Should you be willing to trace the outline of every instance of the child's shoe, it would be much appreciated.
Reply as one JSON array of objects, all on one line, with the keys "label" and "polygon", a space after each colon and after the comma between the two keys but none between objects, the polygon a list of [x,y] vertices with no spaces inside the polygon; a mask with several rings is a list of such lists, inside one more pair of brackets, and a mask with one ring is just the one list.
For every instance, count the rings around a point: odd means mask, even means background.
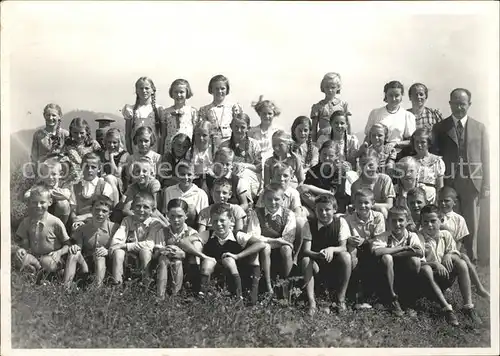
[{"label": "child's shoe", "polygon": [[354,305],[354,309],[359,310],[368,309],[372,309],[372,306],[370,304],[366,303],[357,303]]},{"label": "child's shoe", "polygon": [[457,326],[459,325],[458,319],[454,311],[452,310],[446,310],[445,312],[445,316],[447,321],[450,325]]},{"label": "child's shoe", "polygon": [[337,303],[337,304],[335,309],[337,313],[337,314],[341,315],[345,313],[347,309],[347,307],[345,301],[344,301]]},{"label": "child's shoe", "polygon": [[482,324],[482,320],[481,319],[477,314],[474,308],[463,308],[463,312],[473,323],[477,325],[481,325]]},{"label": "child's shoe", "polygon": [[391,310],[394,315],[398,317],[402,317],[404,314],[404,313],[399,303],[398,298],[396,295],[393,299],[393,300],[390,305]]}]

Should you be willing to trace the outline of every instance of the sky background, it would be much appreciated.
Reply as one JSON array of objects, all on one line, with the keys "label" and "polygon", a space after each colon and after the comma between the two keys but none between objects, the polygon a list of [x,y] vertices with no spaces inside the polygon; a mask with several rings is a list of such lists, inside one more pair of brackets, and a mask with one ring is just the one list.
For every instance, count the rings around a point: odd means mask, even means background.
[{"label": "sky background", "polygon": [[[9,120],[11,132],[43,125],[42,109],[47,102],[59,103],[65,112],[82,109],[118,114],[124,104],[135,102],[134,83],[139,76],[150,76],[157,86],[157,103],[167,106],[172,104],[168,91],[170,83],[177,78],[186,78],[191,84],[194,94],[189,104],[199,107],[212,101],[207,89],[208,81],[213,75],[221,73],[229,78],[231,87],[230,100],[240,102],[257,125],[258,119],[250,104],[262,94],[280,107],[283,113],[276,121],[277,126],[288,129],[296,116],[310,114],[311,105],[324,97],[318,86],[324,74],[331,71],[339,72],[343,79],[342,98],[348,101],[353,113],[352,124],[355,132],[362,131],[370,110],[383,105],[383,85],[390,80],[399,80],[408,88],[413,82],[424,82],[430,90],[428,106],[441,109],[445,115],[449,115],[448,98],[450,90],[456,87],[467,87],[473,94],[470,114],[485,123],[492,119],[492,111],[498,104],[498,44],[491,46],[498,37],[498,4],[483,6],[458,2],[437,4],[433,2],[401,4],[381,3],[215,3],[211,2],[137,3],[86,2],[82,3],[8,2],[4,4],[2,25],[8,32],[8,43],[2,41],[2,56],[10,62],[9,78],[3,78],[10,111],[3,110],[2,117]],[[404,107],[409,109],[410,103],[405,92]]]}]

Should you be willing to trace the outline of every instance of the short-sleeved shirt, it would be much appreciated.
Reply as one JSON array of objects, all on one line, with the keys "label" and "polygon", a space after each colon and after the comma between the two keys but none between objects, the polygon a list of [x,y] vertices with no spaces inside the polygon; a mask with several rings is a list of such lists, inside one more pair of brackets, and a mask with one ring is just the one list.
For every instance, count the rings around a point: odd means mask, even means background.
[{"label": "short-sleeved shirt", "polygon": [[220,245],[224,245],[228,241],[233,241],[239,244],[243,248],[247,247],[248,242],[252,237],[252,235],[238,231],[235,236],[231,230],[224,238],[219,237],[216,233],[207,230],[200,233],[200,239],[206,243],[211,237],[217,239]]},{"label": "short-sleeved shirt", "polygon": [[[204,225],[207,229],[211,229],[212,225],[211,220],[210,210],[210,206],[207,207],[201,210],[198,217],[198,221],[199,225]],[[234,220],[236,220],[243,219],[247,217],[247,215],[241,206],[234,204],[229,204],[230,206],[230,212]]]},{"label": "short-sleeved shirt", "polygon": [[470,233],[467,226],[465,219],[459,214],[453,211],[443,214],[442,221],[442,226],[441,224],[442,229],[446,230],[450,232],[455,242],[461,241],[464,237],[469,235]]},{"label": "short-sleeved shirt", "polygon": [[350,236],[356,236],[361,237],[366,240],[372,239],[386,231],[385,219],[382,213],[376,211],[370,210],[369,215],[367,220],[365,221],[359,218],[358,214],[355,212],[344,217],[348,224],[350,229]]},{"label": "short-sleeved shirt", "polygon": [[156,218],[152,217],[147,218],[144,222],[140,222],[136,216],[128,216],[123,219],[121,224],[113,236],[111,242],[111,246],[124,243],[128,244],[127,249],[131,249],[129,246],[140,244],[145,242],[143,246],[153,250],[156,235],[157,237],[158,230],[162,229],[165,225],[162,221]]},{"label": "short-sleeved shirt", "polygon": [[167,226],[160,230],[159,230],[155,237],[155,247],[164,247],[168,245],[178,245],[182,240],[191,242],[196,241],[201,241],[198,232],[185,224],[184,225],[181,231],[176,233],[172,231],[171,226]]},{"label": "short-sleeved shirt", "polygon": [[272,143],[272,136],[277,129],[272,127],[270,127],[267,131],[263,131],[259,125],[251,128],[248,132],[248,137],[252,138],[258,142],[260,146],[261,152],[261,161],[265,162],[265,160],[271,156],[273,152]]},{"label": "short-sleeved shirt", "polygon": [[96,227],[92,222],[88,222],[81,226],[73,233],[72,237],[76,244],[80,246],[84,255],[92,255],[96,248],[100,247],[109,248],[112,238],[114,234],[118,229],[120,225],[112,222],[108,220],[100,227]]},{"label": "short-sleeved shirt", "polygon": [[[122,114],[125,120],[131,120],[132,123],[130,141],[133,138],[137,129],[143,126],[148,126],[158,137],[159,133],[156,128],[156,120],[154,110],[151,104],[139,106],[135,111],[135,119],[134,116],[134,105],[126,104],[122,110]],[[156,105],[160,123],[161,123],[164,113],[165,108],[160,105]]]},{"label": "short-sleeved shirt", "polygon": [[[59,185],[56,187],[52,187],[46,186],[46,187],[52,195],[54,194],[57,189],[58,193],[63,195],[67,197],[69,202],[74,205],[75,203],[73,199],[74,199],[73,193],[71,188],[64,185],[57,184]],[[26,191],[24,195],[24,199],[29,199],[33,186]]]},{"label": "short-sleeved shirt", "polygon": [[351,114],[349,110],[347,102],[339,98],[335,98],[332,100],[321,99],[318,103],[312,105],[310,118],[318,118],[318,123],[319,129],[326,129],[329,131],[324,133],[328,135],[331,131],[330,122],[330,118],[334,111],[342,111],[349,115]]},{"label": "short-sleeved shirt", "polygon": [[[342,241],[348,239],[350,235],[350,230],[349,226],[347,222],[343,217],[339,216],[339,221],[340,225],[339,230],[338,241]],[[319,231],[324,225],[318,221],[313,221],[311,222],[306,222],[306,223],[303,228],[303,230],[302,237],[304,241],[315,239],[314,238],[311,233],[311,229],[309,224],[317,224],[317,228],[316,231]]]},{"label": "short-sleeved shirt", "polygon": [[457,250],[455,242],[450,232],[445,230],[440,230],[436,237],[429,236],[421,231],[420,234],[424,241],[425,251],[425,257],[427,262],[434,262],[441,263],[442,259],[445,254],[455,254],[460,255],[459,251]]},{"label": "short-sleeved shirt", "polygon": [[180,133],[184,134],[191,138],[193,135],[194,128],[198,120],[198,111],[193,107],[187,105],[180,109],[176,109],[174,105],[164,110],[162,117],[162,124],[166,129],[165,143],[163,152],[171,152],[171,142],[174,136]]},{"label": "short-sleeved shirt", "polygon": [[390,142],[385,144],[380,148],[376,148],[371,145],[367,148],[366,153],[367,157],[373,155],[377,158],[378,165],[379,167],[379,171],[383,172],[387,164],[390,160],[395,161],[397,157],[397,152],[395,148],[395,144]]},{"label": "short-sleeved shirt", "polygon": [[[292,211],[288,211],[288,217],[280,237],[289,242],[293,242],[295,240],[296,230],[296,220],[295,215]],[[249,221],[247,229],[248,234],[250,234],[260,239],[261,239],[263,233],[259,218],[255,210],[251,210],[249,217]],[[282,223],[284,215],[284,211],[281,206],[275,213],[272,213],[267,210],[267,208],[264,209],[264,215],[266,219],[275,220],[277,217]],[[271,236],[264,236],[262,237],[273,237]]]},{"label": "short-sleeved shirt", "polygon": [[419,159],[415,156],[413,156],[417,163],[418,167],[417,178],[417,182],[435,186],[437,179],[444,176],[445,170],[445,165],[443,160],[438,156],[430,153],[424,157]]},{"label": "short-sleeved shirt", "polygon": [[373,125],[379,123],[383,124],[388,127],[389,134],[387,140],[389,142],[399,142],[410,138],[416,128],[415,116],[410,112],[401,107],[394,113],[389,113],[386,106],[374,109],[370,113],[364,132],[367,137],[368,136]]},{"label": "short-sleeved shirt", "polygon": [[222,138],[226,139],[230,137],[232,132],[230,126],[232,120],[234,115],[243,111],[241,106],[237,103],[234,104],[226,101],[224,103],[217,105],[213,103],[204,106],[199,109],[199,117],[200,121],[209,121],[212,125],[211,133]]},{"label": "short-sleeved shirt", "polygon": [[175,198],[179,198],[185,201],[188,205],[190,210],[192,210],[198,214],[205,208],[208,207],[208,197],[204,190],[203,190],[194,184],[185,192],[180,189],[178,184],[168,187],[163,190],[164,194],[163,204],[163,212],[166,212],[169,201]]},{"label": "short-sleeved shirt", "polygon": [[128,186],[127,190],[125,193],[126,198],[127,196],[127,200],[132,200],[134,196],[138,194],[140,192],[147,192],[153,195],[154,196],[161,190],[161,186],[159,181],[158,180],[154,178],[150,178],[148,182],[147,182],[145,186],[141,186],[136,182]]},{"label": "short-sleeved shirt", "polygon": [[[300,194],[297,190],[297,189],[291,187],[287,187],[284,191],[283,198],[283,207],[284,207],[294,212],[297,208],[302,206],[302,204],[300,198]],[[259,196],[256,206],[259,207],[264,207],[264,203],[263,198],[264,192],[262,192]]]},{"label": "short-sleeved shirt", "polygon": [[[389,231],[379,235],[373,240],[372,245],[372,249],[375,250],[381,248],[391,248],[405,246],[409,246],[415,249],[421,250],[424,255],[424,249],[421,241],[418,235],[412,232],[409,232],[405,229],[403,237],[400,240],[396,237]],[[425,261],[425,256],[420,259]]]},{"label": "short-sleeved shirt", "polygon": [[374,194],[374,198],[376,203],[384,203],[387,199],[396,197],[394,186],[391,179],[387,174],[379,173],[377,179],[373,185],[369,184],[363,183],[362,178],[359,179],[354,182],[351,187],[351,197],[353,197],[355,192],[361,189],[366,188],[371,189]]},{"label": "short-sleeved shirt", "polygon": [[432,130],[433,126],[437,123],[442,121],[443,119],[441,112],[437,109],[432,109],[424,106],[422,113],[418,114],[418,115],[414,113],[412,109],[407,110],[415,115],[416,123],[416,129],[422,128],[426,128]]},{"label": "short-sleeved shirt", "polygon": [[64,225],[60,219],[49,213],[46,213],[40,220],[36,220],[29,217],[24,218],[18,228],[16,234],[28,247],[29,252],[36,256],[46,255],[51,252],[61,249],[66,242],[70,239],[67,233]]},{"label": "short-sleeved shirt", "polygon": [[[69,136],[69,132],[66,130],[61,128],[58,135],[47,132],[44,127],[36,131],[33,135],[32,145],[31,152],[31,158],[33,162],[38,162],[42,161],[51,153],[60,152],[62,149],[66,140]],[[55,139],[59,140],[59,144],[57,148],[53,147]]]}]

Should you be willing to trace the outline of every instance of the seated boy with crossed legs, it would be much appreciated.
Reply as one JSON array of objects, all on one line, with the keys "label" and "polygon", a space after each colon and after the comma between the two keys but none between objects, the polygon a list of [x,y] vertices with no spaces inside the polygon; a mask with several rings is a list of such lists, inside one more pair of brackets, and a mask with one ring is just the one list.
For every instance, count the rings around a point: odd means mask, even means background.
[{"label": "seated boy with crossed legs", "polygon": [[[459,214],[452,210],[457,203],[458,196],[455,190],[451,187],[445,185],[440,191],[438,195],[438,200],[442,222],[441,229],[448,230],[452,235],[458,251],[462,251],[462,241],[469,237],[469,231],[465,219]],[[462,252],[460,253],[461,259],[465,261],[468,267],[472,284],[476,287],[478,295],[488,299],[490,298],[490,294],[482,284],[477,273],[475,266],[470,260],[466,253]]]},{"label": "seated boy with crossed legs", "polygon": [[320,195],[315,200],[315,213],[318,221],[312,221],[305,226],[303,240],[303,258],[301,262],[305,281],[305,287],[307,296],[309,303],[309,315],[316,313],[316,303],[314,293],[314,284],[315,280],[314,275],[316,275],[318,280],[326,282],[329,288],[333,287],[333,280],[337,278],[336,289],[336,302],[332,300],[332,307],[340,313],[346,310],[346,305],[345,298],[348,285],[351,274],[351,255],[346,249],[346,243],[349,236],[349,226],[343,217],[335,216],[337,205],[336,199],[331,195]]},{"label": "seated boy with crossed legs", "polygon": [[14,246],[15,252],[15,260],[21,270],[27,269],[33,272],[38,272],[42,270],[46,272],[52,273],[62,269],[64,264],[63,258],[68,252],[70,239],[61,220],[48,212],[48,208],[52,203],[51,192],[46,186],[36,186],[32,188],[28,201],[28,215],[23,219],[16,232],[16,237],[20,242],[20,247]]},{"label": "seated boy with crossed legs", "polygon": [[[476,314],[472,300],[471,283],[467,263],[461,258],[450,232],[446,230],[441,230],[440,211],[435,205],[426,205],[421,212],[421,235],[424,241],[425,251],[426,265],[431,268],[433,279],[442,291],[451,287],[458,277],[459,288],[464,302],[463,311],[466,316],[476,324],[482,324],[480,317]],[[449,322],[454,325],[458,325],[458,321],[452,310],[449,304],[444,308]]]},{"label": "seated boy with crossed legs", "polygon": [[410,283],[414,280],[416,281],[424,254],[423,248],[418,235],[407,230],[409,213],[405,207],[392,207],[388,213],[388,223],[389,231],[375,237],[371,244],[371,250],[373,255],[372,264],[375,274],[383,287],[379,290],[381,297],[387,301],[393,314],[399,317],[405,315],[400,305],[398,296],[395,290],[395,280]]},{"label": "seated boy with crossed legs", "polygon": [[[284,189],[282,185],[277,183],[271,183],[264,190],[262,197],[264,207],[257,207],[251,212],[247,232],[255,236],[265,243],[265,249],[260,252],[260,261],[264,274],[268,293],[273,294],[273,289],[271,281],[271,263],[279,263],[281,268],[280,276],[286,280],[289,276],[293,267],[294,245],[296,230],[296,218],[294,213],[285,206],[284,201]],[[284,298],[288,300],[288,282],[283,286],[284,292]]]},{"label": "seated boy with crossed legs", "polygon": [[126,254],[138,257],[143,279],[147,286],[151,282],[150,275],[149,266],[153,256],[153,251],[155,244],[155,237],[159,230],[166,226],[163,222],[153,216],[153,212],[156,206],[156,202],[153,196],[146,192],[140,192],[133,198],[132,207],[134,215],[125,217],[120,226],[112,238],[109,251],[112,259],[112,272],[114,284],[121,284],[123,280],[123,271]]}]

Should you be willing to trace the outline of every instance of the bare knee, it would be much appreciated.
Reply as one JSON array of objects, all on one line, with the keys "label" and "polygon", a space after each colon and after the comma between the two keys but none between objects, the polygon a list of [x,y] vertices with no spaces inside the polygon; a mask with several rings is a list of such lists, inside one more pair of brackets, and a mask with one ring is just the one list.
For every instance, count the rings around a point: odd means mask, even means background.
[{"label": "bare knee", "polygon": [[382,256],[381,259],[382,264],[386,266],[393,266],[393,260],[392,255],[388,254],[386,254]]},{"label": "bare knee", "polygon": [[335,255],[335,258],[337,261],[339,263],[346,266],[351,266],[351,254],[345,251],[344,251]]},{"label": "bare knee", "polygon": [[280,250],[281,255],[285,258],[291,258],[292,256],[292,248],[290,246],[286,245],[281,247]]},{"label": "bare knee", "polygon": [[40,263],[43,270],[47,272],[56,272],[57,270],[57,262],[50,256],[42,256],[40,259]]},{"label": "bare knee", "polygon": [[270,244],[266,243],[265,242],[265,246],[263,250],[261,251],[264,256],[270,256],[271,254],[271,248]]},{"label": "bare knee", "polygon": [[123,263],[125,255],[125,251],[120,249],[118,249],[113,252],[112,257],[113,261],[118,262],[119,262]]},{"label": "bare knee", "polygon": [[408,266],[411,271],[417,273],[420,271],[421,265],[420,259],[417,257],[411,257],[408,262]]}]

